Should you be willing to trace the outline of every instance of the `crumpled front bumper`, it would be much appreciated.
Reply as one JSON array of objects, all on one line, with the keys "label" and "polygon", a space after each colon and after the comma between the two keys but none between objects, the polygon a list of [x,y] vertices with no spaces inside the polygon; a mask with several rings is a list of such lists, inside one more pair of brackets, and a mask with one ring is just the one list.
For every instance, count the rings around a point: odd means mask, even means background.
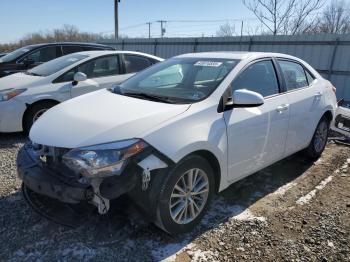
[{"label": "crumpled front bumper", "polygon": [[350,106],[346,107],[342,106],[339,106],[336,111],[335,121],[334,122],[334,126],[332,126],[332,129],[337,132],[349,138],[350,138]]},{"label": "crumpled front bumper", "polygon": [[[22,147],[19,152],[17,158],[17,169],[19,177],[28,188],[35,192],[61,201],[66,203],[77,204],[83,201],[90,201],[93,197],[94,191],[90,183],[80,183],[79,180],[69,179],[45,166],[45,164],[35,155],[30,143]],[[138,182],[140,183],[140,175],[143,170],[131,161],[120,176],[116,176],[104,178],[99,187],[99,191],[101,196],[109,200],[117,198],[133,189]]]},{"label": "crumpled front bumper", "polygon": [[80,184],[77,183],[73,185],[68,184],[58,178],[56,174],[49,169],[44,167],[42,163],[37,159],[34,154],[31,150],[30,146],[27,145],[20,149],[17,158],[17,167],[18,175],[25,185],[33,191],[39,194],[45,195],[49,197],[54,198],[66,203],[76,204],[86,199],[88,185]]}]

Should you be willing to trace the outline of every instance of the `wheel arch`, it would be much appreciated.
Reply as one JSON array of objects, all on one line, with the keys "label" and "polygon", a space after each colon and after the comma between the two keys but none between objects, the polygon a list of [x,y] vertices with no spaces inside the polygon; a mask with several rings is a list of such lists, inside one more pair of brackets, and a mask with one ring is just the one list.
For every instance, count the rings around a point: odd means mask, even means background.
[{"label": "wheel arch", "polygon": [[24,123],[26,116],[31,108],[36,105],[43,103],[50,103],[54,105],[56,105],[60,103],[60,101],[53,99],[45,98],[47,99],[42,99],[34,102],[30,104],[28,103],[26,103],[26,109],[24,113],[23,112],[22,123],[22,128],[24,128]]},{"label": "wheel arch", "polygon": [[330,111],[329,109],[325,111],[321,118],[321,120],[324,116],[325,117],[330,121],[328,122],[332,122],[332,121],[334,117],[334,116],[331,110]]},{"label": "wheel arch", "polygon": [[208,161],[209,164],[212,168],[214,173],[215,185],[215,191],[216,193],[219,192],[221,180],[221,169],[219,161],[215,155],[211,152],[207,150],[199,150],[191,153],[185,157],[183,158],[187,158],[189,156],[196,155],[201,157]]}]

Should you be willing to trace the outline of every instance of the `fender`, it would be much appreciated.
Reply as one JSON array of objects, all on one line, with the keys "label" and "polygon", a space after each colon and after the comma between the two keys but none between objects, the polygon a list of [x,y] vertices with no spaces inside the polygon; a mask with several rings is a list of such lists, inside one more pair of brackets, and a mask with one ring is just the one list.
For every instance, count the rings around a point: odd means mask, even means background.
[{"label": "fender", "polygon": [[[335,109],[330,105],[329,105],[325,107],[321,112],[319,116],[319,120],[320,120],[321,120],[322,116],[326,114],[327,112],[331,112],[332,116],[331,125],[331,127],[334,122],[335,117],[336,109]],[[312,139],[314,135],[314,133],[312,133],[311,137],[309,137],[308,141],[310,142],[307,144],[310,144]],[[313,128],[315,131],[317,127],[317,126],[319,122],[320,121],[318,121],[314,127]]]},{"label": "fender", "polygon": [[25,104],[26,104],[27,107],[31,105],[40,101],[47,100],[56,101],[54,102],[60,103],[65,101],[64,99],[60,99],[59,97],[53,95],[47,94],[42,94],[37,96],[28,98],[28,99]]},{"label": "fender", "polygon": [[333,107],[332,105],[327,105],[322,112],[321,117],[328,111],[330,111],[332,115],[332,122],[334,121],[336,114],[337,107]]}]

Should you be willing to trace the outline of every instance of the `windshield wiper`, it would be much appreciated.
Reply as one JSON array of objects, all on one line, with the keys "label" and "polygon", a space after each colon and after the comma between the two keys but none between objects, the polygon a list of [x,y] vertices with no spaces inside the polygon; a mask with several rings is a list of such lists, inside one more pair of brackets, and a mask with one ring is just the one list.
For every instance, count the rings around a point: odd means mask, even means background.
[{"label": "windshield wiper", "polygon": [[118,85],[114,86],[114,87],[107,89],[111,92],[115,94],[123,95],[137,98],[150,100],[153,101],[167,103],[172,104],[185,103],[185,104],[193,102],[193,100],[184,98],[179,98],[163,96],[160,96],[148,93],[140,92],[132,92],[122,91],[122,88]]},{"label": "windshield wiper", "polygon": [[145,99],[157,102],[169,103],[172,104],[175,102],[171,100],[171,99],[167,97],[159,96],[147,93],[139,92],[123,92],[120,94],[127,96],[138,98]]}]

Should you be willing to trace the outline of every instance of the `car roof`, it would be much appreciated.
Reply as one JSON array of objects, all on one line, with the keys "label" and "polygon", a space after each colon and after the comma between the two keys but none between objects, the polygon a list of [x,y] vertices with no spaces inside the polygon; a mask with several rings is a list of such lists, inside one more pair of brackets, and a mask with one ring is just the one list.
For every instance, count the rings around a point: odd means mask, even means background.
[{"label": "car roof", "polygon": [[92,57],[96,57],[104,55],[117,54],[122,54],[139,55],[144,56],[149,58],[154,59],[158,61],[162,61],[165,59],[155,56],[145,53],[133,51],[116,51],[110,50],[112,51],[106,50],[99,50],[97,51],[86,51],[75,53],[73,54],[79,54],[88,55],[90,60]]},{"label": "car roof", "polygon": [[113,48],[113,47],[106,45],[96,43],[80,42],[52,42],[50,43],[44,43],[28,45],[25,47],[30,47],[35,48],[43,46],[58,45],[78,45],[89,46],[93,46],[108,47]]},{"label": "car roof", "polygon": [[254,58],[273,57],[278,57],[289,58],[299,60],[298,58],[288,55],[280,53],[265,52],[261,52],[231,51],[224,51],[222,52],[208,52],[192,53],[175,56],[178,58],[204,58],[208,59],[212,58],[212,59],[216,58],[221,59],[235,59],[242,60],[250,58]]}]

